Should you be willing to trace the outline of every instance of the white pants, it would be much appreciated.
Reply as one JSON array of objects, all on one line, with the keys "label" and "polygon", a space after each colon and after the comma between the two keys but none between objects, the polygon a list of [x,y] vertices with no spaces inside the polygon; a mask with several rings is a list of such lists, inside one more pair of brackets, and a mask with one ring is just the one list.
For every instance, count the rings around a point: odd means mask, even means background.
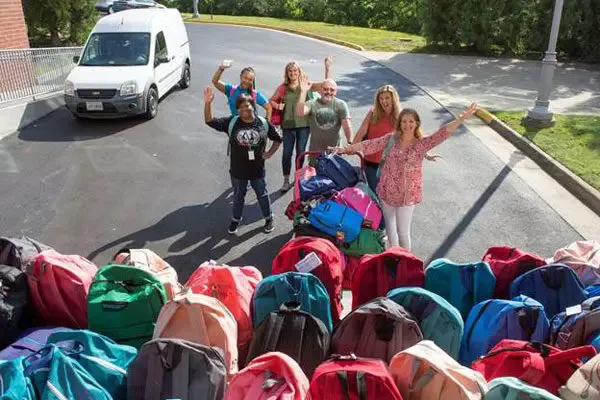
[{"label": "white pants", "polygon": [[382,201],[382,210],[385,221],[385,226],[388,239],[388,247],[399,246],[407,250],[411,251],[410,227],[414,209],[414,205],[397,207],[391,206]]}]

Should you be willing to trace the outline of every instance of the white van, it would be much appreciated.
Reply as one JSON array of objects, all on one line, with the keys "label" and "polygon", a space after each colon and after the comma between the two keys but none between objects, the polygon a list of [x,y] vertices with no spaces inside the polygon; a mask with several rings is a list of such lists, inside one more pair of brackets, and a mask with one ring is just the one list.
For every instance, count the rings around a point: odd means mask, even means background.
[{"label": "white van", "polygon": [[189,44],[187,34],[181,15],[177,9],[152,9],[127,10],[100,18],[90,35],[80,57],[74,57],[75,66],[65,81],[65,104],[75,117],[103,118],[142,114],[147,120],[155,117],[158,111],[158,100],[177,84],[184,88],[189,87],[191,81]]}]

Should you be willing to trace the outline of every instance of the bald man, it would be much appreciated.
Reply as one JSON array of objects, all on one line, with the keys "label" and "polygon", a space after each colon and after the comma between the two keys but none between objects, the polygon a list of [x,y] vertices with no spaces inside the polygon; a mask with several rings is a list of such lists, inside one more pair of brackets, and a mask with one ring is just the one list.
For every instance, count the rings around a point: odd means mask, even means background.
[{"label": "bald man", "polygon": [[348,142],[351,143],[352,135],[352,129],[350,121],[349,109],[345,101],[335,97],[337,90],[337,85],[335,81],[331,79],[327,79],[322,83],[321,96],[322,97],[305,102],[306,96],[311,87],[311,82],[301,82],[301,93],[296,108],[296,114],[299,116],[309,116],[310,130],[310,151],[324,151],[330,146],[337,146],[340,142],[339,127],[343,127],[344,133]]}]

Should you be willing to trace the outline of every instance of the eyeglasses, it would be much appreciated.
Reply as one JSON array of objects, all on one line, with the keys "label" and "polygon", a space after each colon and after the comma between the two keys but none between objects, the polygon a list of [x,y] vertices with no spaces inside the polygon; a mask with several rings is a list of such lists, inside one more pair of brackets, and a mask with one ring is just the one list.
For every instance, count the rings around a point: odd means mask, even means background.
[{"label": "eyeglasses", "polygon": [[323,87],[322,90],[324,92],[331,92],[331,93],[335,92],[335,88],[327,88]]}]

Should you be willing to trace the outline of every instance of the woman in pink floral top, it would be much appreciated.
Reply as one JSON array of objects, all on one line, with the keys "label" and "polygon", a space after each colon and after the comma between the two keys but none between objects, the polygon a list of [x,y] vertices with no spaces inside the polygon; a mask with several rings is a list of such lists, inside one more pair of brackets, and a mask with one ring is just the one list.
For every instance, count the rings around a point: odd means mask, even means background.
[{"label": "woman in pink floral top", "polygon": [[427,152],[448,138],[460,125],[477,111],[477,106],[473,102],[458,118],[442,127],[434,134],[424,137],[422,133],[420,117],[416,111],[411,109],[403,109],[398,118],[399,123],[396,127],[396,131],[376,139],[361,142],[342,148],[330,148],[330,150],[344,154],[352,154],[358,152],[368,155],[383,151],[392,137],[394,141],[392,146],[382,160],[380,167],[380,180],[376,191],[381,200],[389,246],[400,246],[411,251],[410,227],[414,206],[422,201],[422,194],[423,178],[422,173],[423,161]]}]

